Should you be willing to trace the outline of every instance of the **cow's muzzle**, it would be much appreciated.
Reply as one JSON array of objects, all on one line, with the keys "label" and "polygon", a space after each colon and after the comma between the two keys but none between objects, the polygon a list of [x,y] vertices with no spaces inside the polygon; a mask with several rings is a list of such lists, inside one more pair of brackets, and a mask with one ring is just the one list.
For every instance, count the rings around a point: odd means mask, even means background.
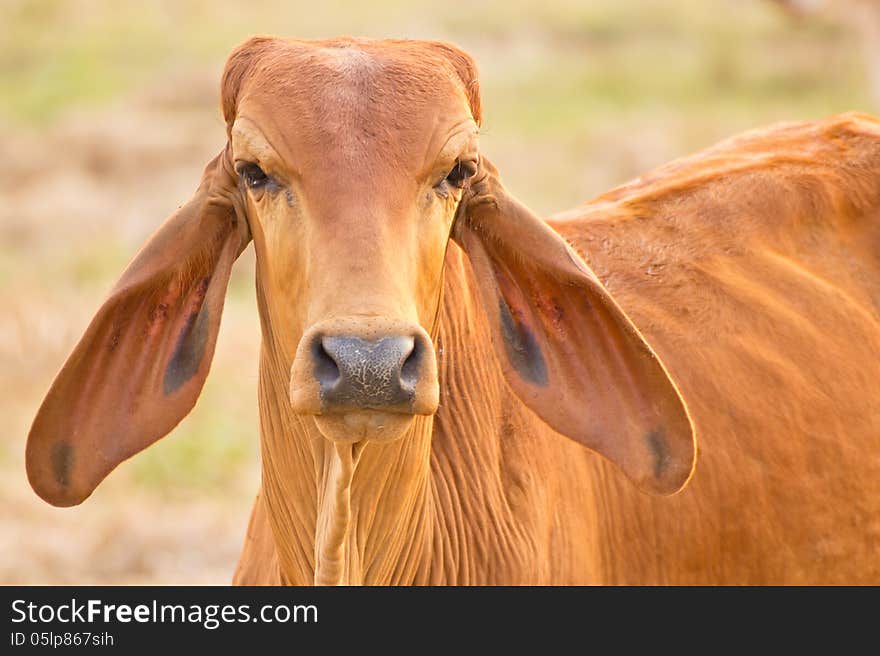
[{"label": "cow's muzzle", "polygon": [[411,413],[416,399],[416,387],[421,373],[419,363],[425,352],[424,340],[413,336],[387,336],[374,341],[365,340],[354,336],[337,335],[318,337],[311,342],[310,352],[314,365],[314,371],[319,383],[323,409],[330,412],[342,412],[365,409]]},{"label": "cow's muzzle", "polygon": [[[436,355],[430,338],[420,326],[376,317],[351,317],[317,323],[302,336],[291,372],[290,398],[294,411],[303,414],[320,415],[319,426],[334,426],[332,439],[388,439],[386,433],[414,415],[431,415],[437,410],[438,390]],[[340,437],[346,430],[353,434]]]}]

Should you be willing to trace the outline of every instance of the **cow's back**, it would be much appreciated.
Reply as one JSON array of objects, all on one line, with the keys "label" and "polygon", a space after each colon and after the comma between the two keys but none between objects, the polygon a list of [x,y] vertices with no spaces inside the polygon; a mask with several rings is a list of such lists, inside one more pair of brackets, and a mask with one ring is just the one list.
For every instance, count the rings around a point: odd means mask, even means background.
[{"label": "cow's back", "polygon": [[810,124],[793,124],[744,135],[693,158],[681,160],[550,222],[586,259],[660,355],[683,394],[696,425],[699,456],[695,477],[683,492],[672,498],[651,498],[639,493],[607,465],[593,458],[590,484],[600,503],[597,542],[603,583],[848,583],[880,581],[880,137],[880,124],[866,117],[849,116]]}]

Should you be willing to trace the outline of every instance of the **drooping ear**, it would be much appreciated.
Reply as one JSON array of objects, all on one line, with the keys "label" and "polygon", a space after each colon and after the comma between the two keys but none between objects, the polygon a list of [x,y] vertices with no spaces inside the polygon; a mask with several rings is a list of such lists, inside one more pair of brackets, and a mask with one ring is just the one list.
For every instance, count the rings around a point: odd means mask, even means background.
[{"label": "drooping ear", "polygon": [[469,256],[493,330],[493,343],[508,383],[521,400],[555,430],[583,444],[613,462],[644,492],[670,495],[683,487],[692,473],[696,454],[694,433],[684,402],[657,355],[580,256],[550,227],[505,191],[493,166],[485,158],[458,210],[453,237]]},{"label": "drooping ear", "polygon": [[56,378],[40,408],[31,429],[26,447],[26,466],[30,483],[39,496],[55,506],[67,506],[81,503],[117,464],[167,434],[194,406],[206,378],[214,350],[227,284],[233,263],[250,239],[245,222],[233,205],[234,182],[226,150],[206,167],[202,181],[193,198],[166,221],[134,258],[98,312]]}]

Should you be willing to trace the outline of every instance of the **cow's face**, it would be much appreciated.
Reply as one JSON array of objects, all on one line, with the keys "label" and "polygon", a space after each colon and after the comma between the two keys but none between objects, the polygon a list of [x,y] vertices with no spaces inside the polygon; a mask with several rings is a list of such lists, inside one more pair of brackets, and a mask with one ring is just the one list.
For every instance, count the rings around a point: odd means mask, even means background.
[{"label": "cow's face", "polygon": [[416,414],[434,414],[438,401],[436,362],[431,336],[439,304],[442,267],[456,209],[469,180],[477,171],[477,124],[463,74],[457,67],[464,55],[440,43],[341,41],[324,44],[276,41],[248,43],[231,58],[225,78],[232,155],[257,253],[263,320],[290,371],[290,399],[296,413],[313,415],[322,434],[335,441],[399,438]]}]

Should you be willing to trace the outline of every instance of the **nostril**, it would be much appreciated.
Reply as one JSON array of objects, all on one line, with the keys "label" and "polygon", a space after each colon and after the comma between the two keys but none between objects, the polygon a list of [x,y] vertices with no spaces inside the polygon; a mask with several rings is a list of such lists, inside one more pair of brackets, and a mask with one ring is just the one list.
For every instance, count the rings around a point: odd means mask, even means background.
[{"label": "nostril", "polygon": [[424,348],[420,343],[420,339],[414,339],[412,349],[404,362],[402,366],[400,375],[402,386],[409,390],[414,388],[418,381],[420,376],[421,362],[423,355]]},{"label": "nostril", "polygon": [[323,338],[319,337],[313,341],[311,351],[313,360],[315,365],[314,372],[315,377],[321,385],[322,390],[328,390],[335,386],[341,378],[341,374],[337,363],[333,356],[327,351],[323,342]]}]

